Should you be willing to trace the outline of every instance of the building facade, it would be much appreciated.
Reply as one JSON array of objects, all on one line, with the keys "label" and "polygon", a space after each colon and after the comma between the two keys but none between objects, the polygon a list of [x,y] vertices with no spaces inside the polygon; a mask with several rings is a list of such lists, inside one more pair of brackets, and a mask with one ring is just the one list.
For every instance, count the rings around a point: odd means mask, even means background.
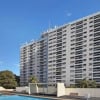
[{"label": "building facade", "polygon": [[96,13],[91,15],[80,19],[62,26],[51,29],[48,31],[42,34],[41,39],[35,42],[30,43],[21,47],[21,57],[20,69],[21,83],[22,85],[28,83],[28,80],[31,75],[32,75],[36,76],[39,80],[41,82],[55,83],[60,82],[64,82],[66,86],[77,84],[79,81],[85,78],[91,80],[95,80],[99,85],[100,81],[100,13]]},{"label": "building facade", "polygon": [[47,81],[47,59],[48,61],[47,52],[47,42],[48,44],[47,40],[48,42],[47,38],[48,40],[47,35],[49,34],[44,34],[40,37],[42,38],[38,41],[33,42],[26,44],[22,46],[21,45],[20,52],[20,85],[22,86],[27,85],[31,76],[35,76],[38,80],[39,82],[46,83]]}]

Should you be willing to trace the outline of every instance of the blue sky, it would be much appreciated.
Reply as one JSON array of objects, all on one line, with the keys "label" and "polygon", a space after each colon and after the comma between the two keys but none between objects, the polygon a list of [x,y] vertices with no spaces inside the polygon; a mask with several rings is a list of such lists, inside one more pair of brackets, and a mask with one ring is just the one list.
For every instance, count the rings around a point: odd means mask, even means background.
[{"label": "blue sky", "polygon": [[75,20],[93,13],[100,11],[100,0],[0,0],[0,70],[10,70],[14,72],[15,74],[19,75],[19,54],[20,46],[27,41],[28,42],[34,39],[35,40],[39,38],[41,33],[49,28],[49,23],[51,27],[54,27],[56,25],[58,26]]}]

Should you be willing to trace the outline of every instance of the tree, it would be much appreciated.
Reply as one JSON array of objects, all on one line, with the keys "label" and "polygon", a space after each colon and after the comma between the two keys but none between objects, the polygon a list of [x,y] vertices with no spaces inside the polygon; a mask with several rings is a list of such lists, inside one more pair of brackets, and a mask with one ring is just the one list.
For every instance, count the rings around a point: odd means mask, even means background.
[{"label": "tree", "polygon": [[96,88],[97,86],[96,82],[93,80],[91,80],[90,83],[90,87],[92,88]]},{"label": "tree", "polygon": [[17,83],[17,86],[20,86],[20,76],[16,75],[14,75]]},{"label": "tree", "polygon": [[82,88],[86,88],[89,87],[89,81],[85,79],[84,79],[79,82],[79,86]]},{"label": "tree", "polygon": [[82,88],[96,88],[96,82],[92,80],[88,80],[84,79],[79,82],[79,87]]},{"label": "tree", "polygon": [[66,88],[77,88],[77,86],[73,84],[74,85],[70,85],[69,87]]},{"label": "tree", "polygon": [[96,84],[97,86],[95,87],[100,88],[100,84]]},{"label": "tree", "polygon": [[35,76],[31,76],[29,80],[30,83],[37,83],[38,81],[36,77]]},{"label": "tree", "polygon": [[0,86],[4,86],[2,87],[9,89],[14,89],[17,85],[17,83],[14,75],[11,71],[5,70],[7,71],[0,71]]}]

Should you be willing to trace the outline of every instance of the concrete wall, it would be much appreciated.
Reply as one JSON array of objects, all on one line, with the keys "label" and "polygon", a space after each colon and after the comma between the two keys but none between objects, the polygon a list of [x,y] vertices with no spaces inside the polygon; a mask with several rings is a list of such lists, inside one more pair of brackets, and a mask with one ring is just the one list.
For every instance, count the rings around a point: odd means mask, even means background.
[{"label": "concrete wall", "polygon": [[[54,86],[42,87],[41,87],[36,84],[31,84],[30,82],[29,87],[29,94],[38,93],[51,94],[56,94],[57,92],[56,87]],[[43,85],[43,84],[42,83],[42,85]]]},{"label": "concrete wall", "polygon": [[100,89],[98,88],[66,88],[65,91],[66,95],[70,95],[72,93],[78,93],[78,96],[85,96],[96,97],[100,97]]},{"label": "concrete wall", "polygon": [[0,91],[14,91],[14,89],[5,89],[5,88],[0,86]]},{"label": "concrete wall", "polygon": [[29,93],[29,87],[16,87],[16,92],[18,92]]},{"label": "concrete wall", "polygon": [[[57,95],[57,97],[65,95],[70,95],[76,93],[74,94],[78,94],[78,96],[83,96],[88,97],[86,96],[95,97],[100,97],[100,89],[98,88],[66,88],[65,89],[64,84],[59,83],[57,84],[57,88],[54,86],[48,86],[48,88],[44,87],[43,89],[43,87],[39,87],[37,86],[35,90],[35,85],[30,85],[30,89],[29,87],[16,87],[16,92],[24,92],[25,94],[25,92],[30,94],[35,93],[42,93],[49,94],[53,94]],[[4,90],[3,89],[3,88],[0,87],[0,89]]]},{"label": "concrete wall", "polygon": [[55,86],[48,86],[48,93],[51,94],[55,94],[56,95],[57,94],[57,90]]},{"label": "concrete wall", "polygon": [[65,95],[65,88],[64,83],[57,83],[57,97],[59,97]]},{"label": "concrete wall", "polygon": [[16,89],[5,89],[5,91],[14,91]]},{"label": "concrete wall", "polygon": [[41,85],[45,85],[41,83],[37,84],[30,83],[29,86],[29,94],[37,93],[48,94],[57,95],[57,97],[59,97],[65,95],[65,88],[64,83],[57,83],[57,87],[52,85],[50,87],[50,85],[46,87],[42,86],[38,86]]},{"label": "concrete wall", "polygon": [[48,86],[48,88],[40,88],[39,86],[38,91],[40,93],[51,94],[55,94],[56,96],[56,88],[53,86]]},{"label": "concrete wall", "polygon": [[38,93],[38,88],[37,84],[29,84],[29,94]]},{"label": "concrete wall", "polygon": [[0,86],[0,91],[2,91],[6,89]]}]

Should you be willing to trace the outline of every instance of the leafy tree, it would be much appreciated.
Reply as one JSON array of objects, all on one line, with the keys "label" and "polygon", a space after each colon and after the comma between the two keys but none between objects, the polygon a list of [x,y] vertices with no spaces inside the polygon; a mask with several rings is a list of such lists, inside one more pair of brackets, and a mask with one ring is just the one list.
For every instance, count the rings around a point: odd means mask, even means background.
[{"label": "leafy tree", "polygon": [[93,80],[91,80],[90,83],[90,87],[92,88],[96,88],[97,86],[96,82]]},{"label": "leafy tree", "polygon": [[77,88],[77,86],[75,85],[71,85],[67,88]]},{"label": "leafy tree", "polygon": [[17,83],[14,75],[11,71],[5,70],[7,71],[0,71],[0,86],[3,86],[4,88],[11,89],[16,87],[17,85]]},{"label": "leafy tree", "polygon": [[17,86],[20,86],[20,76],[14,75],[17,83]]},{"label": "leafy tree", "polygon": [[86,88],[89,87],[89,81],[85,79],[84,79],[79,82],[79,86],[82,88]]},{"label": "leafy tree", "polygon": [[37,83],[38,81],[36,77],[35,76],[31,76],[29,80],[30,83]]},{"label": "leafy tree", "polygon": [[82,88],[96,88],[96,82],[92,80],[88,80],[84,79],[79,82],[79,87]]},{"label": "leafy tree", "polygon": [[96,84],[98,89],[99,87],[100,89],[100,84]]}]

